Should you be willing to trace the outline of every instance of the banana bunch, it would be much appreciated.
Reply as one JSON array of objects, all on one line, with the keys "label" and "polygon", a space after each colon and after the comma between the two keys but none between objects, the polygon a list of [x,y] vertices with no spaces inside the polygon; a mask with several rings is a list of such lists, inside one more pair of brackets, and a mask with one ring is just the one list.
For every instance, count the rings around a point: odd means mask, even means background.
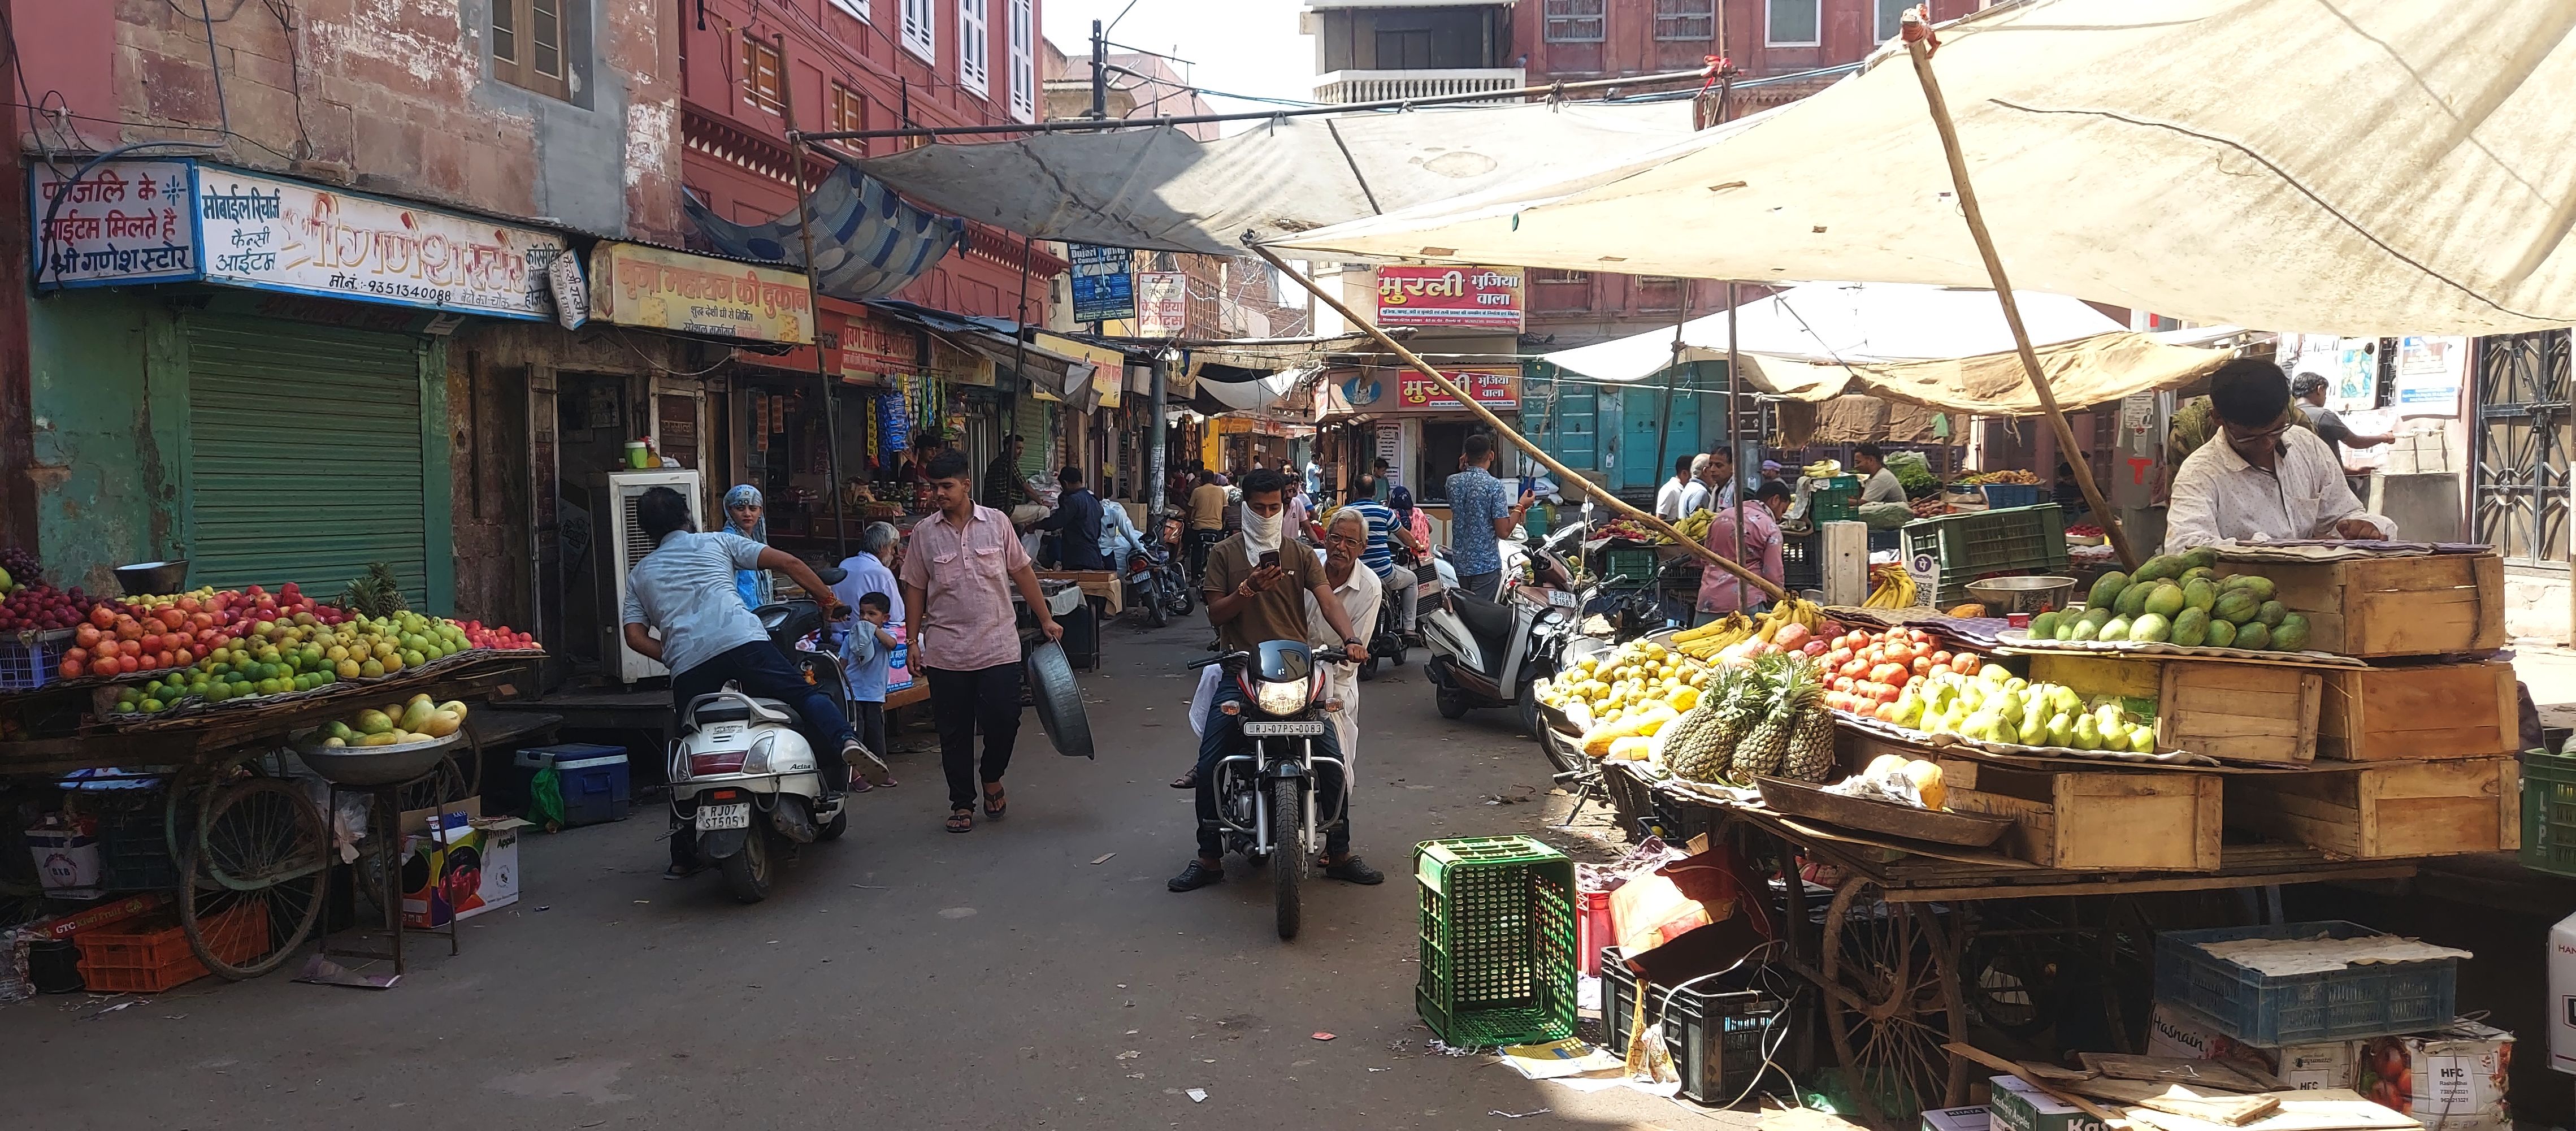
[{"label": "banana bunch", "polygon": [[1703,509],[1694,511],[1674,525],[1688,539],[1694,542],[1703,541],[1715,517],[1711,511]]},{"label": "banana bunch", "polygon": [[1917,600],[1917,587],[1910,573],[1900,565],[1882,564],[1872,568],[1873,586],[1862,607],[1882,609],[1899,609],[1914,606]]},{"label": "banana bunch", "polygon": [[1758,627],[1755,621],[1739,611],[1705,625],[1677,632],[1670,643],[1674,649],[1696,659],[1708,660],[1724,649],[1753,637]]},{"label": "banana bunch", "polygon": [[1813,462],[1802,469],[1803,475],[1809,478],[1824,478],[1841,474],[1841,466],[1838,461],[1828,459]]},{"label": "banana bunch", "polygon": [[1780,631],[1795,625],[1805,628],[1811,637],[1824,620],[1822,607],[1815,602],[1801,598],[1776,603],[1757,622],[1754,637],[1766,642],[1779,642]]}]

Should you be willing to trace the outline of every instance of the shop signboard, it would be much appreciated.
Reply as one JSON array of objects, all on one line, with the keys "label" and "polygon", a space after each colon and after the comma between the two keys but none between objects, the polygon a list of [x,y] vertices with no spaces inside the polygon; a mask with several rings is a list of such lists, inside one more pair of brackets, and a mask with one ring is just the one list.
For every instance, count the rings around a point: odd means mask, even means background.
[{"label": "shop signboard", "polygon": [[[1125,355],[1119,351],[1049,334],[1036,334],[1032,344],[1051,353],[1079,360],[1093,367],[1089,377],[1091,387],[1100,394],[1099,405],[1106,408],[1122,407],[1123,400],[1123,380],[1125,369]],[[1058,381],[1053,391],[1039,385],[1040,399],[1063,399],[1055,393],[1065,390],[1064,381]]]},{"label": "shop signboard", "polygon": [[1374,436],[1374,459],[1384,460],[1388,468],[1387,475],[1390,488],[1403,485],[1401,450],[1402,425],[1394,422],[1381,422],[1376,425]]},{"label": "shop signboard", "polygon": [[845,378],[867,375],[885,377],[918,372],[922,365],[922,336],[915,328],[900,324],[871,311],[842,317],[838,324],[836,369]]},{"label": "shop signboard", "polygon": [[[196,204],[204,280],[232,285],[530,320],[552,318],[545,268],[568,248],[560,235],[342,190],[201,164],[196,173]],[[805,301],[800,285],[795,302]]]},{"label": "shop signboard", "polygon": [[[1462,371],[1443,374],[1474,398],[1474,402],[1495,412],[1519,409],[1519,376],[1513,372]],[[1417,373],[1407,372],[1397,378],[1396,408],[1418,411],[1464,411],[1466,406],[1429,379]]]},{"label": "shop signboard", "polygon": [[997,366],[994,360],[971,350],[953,345],[934,336],[930,341],[931,353],[929,372],[947,384],[990,388],[997,386]]},{"label": "shop signboard", "polygon": [[1179,271],[1161,272],[1137,272],[1136,279],[1137,306],[1141,337],[1180,337],[1186,334],[1188,310],[1188,275]]},{"label": "shop signboard", "polygon": [[1137,318],[1137,306],[1131,273],[1132,257],[1128,249],[1069,243],[1073,316],[1076,322],[1096,322]]},{"label": "shop signboard", "polygon": [[629,243],[602,241],[589,254],[591,316],[614,324],[785,344],[812,343],[815,329],[805,277],[798,273]]},{"label": "shop signboard", "polygon": [[41,233],[34,249],[34,263],[39,287],[77,287],[193,280],[201,273],[192,190],[194,164],[187,160],[107,161],[73,182],[79,162],[30,165],[30,230]]},{"label": "shop signboard", "polygon": [[1383,326],[1459,327],[1518,332],[1524,324],[1524,272],[1519,268],[1400,265],[1378,267],[1377,322]]},{"label": "shop signboard", "polygon": [[2467,338],[2414,336],[2399,339],[2393,407],[2400,417],[2457,417],[2470,344]]}]

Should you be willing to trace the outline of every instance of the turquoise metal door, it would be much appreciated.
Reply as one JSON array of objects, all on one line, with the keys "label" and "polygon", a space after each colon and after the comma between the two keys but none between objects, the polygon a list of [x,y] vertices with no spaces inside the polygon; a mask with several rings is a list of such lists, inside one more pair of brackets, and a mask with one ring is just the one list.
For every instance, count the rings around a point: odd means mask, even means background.
[{"label": "turquoise metal door", "polygon": [[[1669,408],[1664,404],[1665,392],[1660,374],[1621,392],[1625,431],[1619,454],[1619,477],[1614,490],[1653,489],[1669,476],[1669,470],[1679,456],[1700,451],[1699,396],[1692,388],[1687,374],[1672,392]],[[1656,432],[1659,422],[1663,432],[1661,445]]]}]

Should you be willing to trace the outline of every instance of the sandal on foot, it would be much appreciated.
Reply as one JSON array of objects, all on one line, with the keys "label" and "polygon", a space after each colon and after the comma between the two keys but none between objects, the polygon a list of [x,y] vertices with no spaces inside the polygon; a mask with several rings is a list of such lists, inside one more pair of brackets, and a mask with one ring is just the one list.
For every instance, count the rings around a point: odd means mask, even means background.
[{"label": "sandal on foot", "polygon": [[1188,790],[1195,788],[1198,780],[1197,770],[1195,768],[1167,784],[1173,789]]},{"label": "sandal on foot", "polygon": [[946,831],[953,833],[968,833],[974,828],[973,812],[972,808],[960,808],[952,811],[945,824]]},{"label": "sandal on foot", "polygon": [[1005,790],[1001,789],[997,782],[986,787],[984,792],[983,813],[987,820],[1001,820],[1007,815],[1008,802]]}]

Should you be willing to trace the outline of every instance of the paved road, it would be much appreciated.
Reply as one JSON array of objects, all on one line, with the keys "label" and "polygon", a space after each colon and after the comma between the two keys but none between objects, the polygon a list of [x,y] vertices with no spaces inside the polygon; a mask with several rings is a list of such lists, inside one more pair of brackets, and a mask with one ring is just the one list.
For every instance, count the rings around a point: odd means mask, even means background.
[{"label": "paved road", "polygon": [[[1413,666],[1366,686],[1357,844],[1391,879],[1371,890],[1316,880],[1300,940],[1282,945],[1272,932],[1268,888],[1233,860],[1236,883],[1178,896],[1162,886],[1191,854],[1188,795],[1164,787],[1193,751],[1181,662],[1197,657],[1198,621],[1154,633],[1112,629],[1110,663],[1085,683],[1102,756],[1095,764],[1055,756],[1030,716],[1007,822],[947,835],[935,752],[898,753],[899,790],[862,797],[846,841],[812,850],[764,905],[734,906],[711,877],[664,883],[657,815],[527,841],[521,905],[468,922],[462,956],[434,955],[390,993],[300,985],[281,974],[239,986],[210,980],[95,1018],[100,1003],[50,998],[0,1011],[0,1095],[50,1129],[368,1126],[578,1128],[828,1127],[949,1128],[1692,1128],[1723,1121],[1630,1092],[1587,1097],[1527,1082],[1482,1060],[1427,1056],[1413,1005],[1416,912],[1407,856],[1418,839],[1535,829],[1540,805],[1486,805],[1487,796],[1546,794],[1544,761],[1499,711],[1440,721]],[[1554,1111],[1516,1122],[1490,1112]]]}]

